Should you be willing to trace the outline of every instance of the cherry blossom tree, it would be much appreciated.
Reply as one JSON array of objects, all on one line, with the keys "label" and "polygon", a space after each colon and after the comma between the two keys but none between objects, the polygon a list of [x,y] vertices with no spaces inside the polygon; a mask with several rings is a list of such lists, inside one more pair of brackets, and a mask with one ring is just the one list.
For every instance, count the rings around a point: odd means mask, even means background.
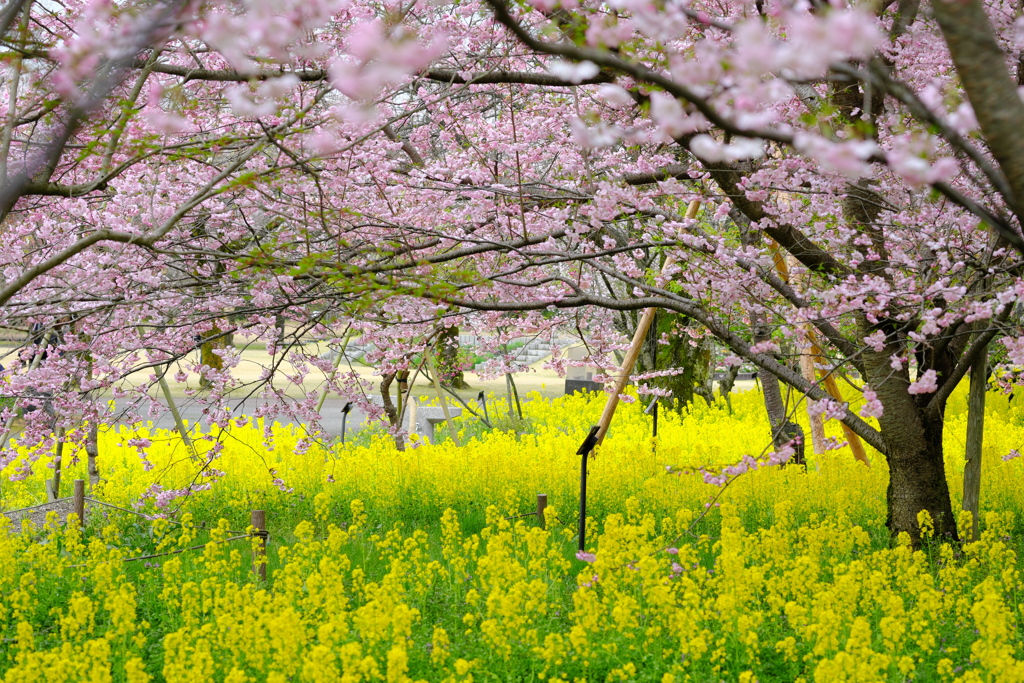
[{"label": "cherry blossom tree", "polygon": [[[277,323],[283,315],[302,331],[326,338],[360,332],[384,375],[405,371],[453,327],[485,333],[496,348],[523,331],[579,330],[607,368],[623,340],[614,316],[654,305],[682,318],[694,348],[713,337],[735,360],[759,367],[768,399],[788,384],[881,453],[890,472],[888,528],[917,537],[920,511],[929,512],[940,535],[957,537],[942,450],[944,408],[951,393],[994,339],[1014,364],[1024,363],[1024,338],[1013,306],[1023,288],[1019,197],[1024,196],[1024,105],[1019,97],[1022,24],[1016,4],[975,0],[865,4],[798,2],[585,2],[562,0],[408,3],[342,2],[250,2],[145,5],[15,3],[3,9],[6,90],[1,304],[8,322],[44,332],[5,372],[14,394],[49,393],[68,426],[87,409],[89,393],[111,388],[132,371],[150,367],[156,379],[200,346],[228,338],[266,342],[273,353],[290,346]],[[822,372],[861,376],[865,402],[858,412],[840,404],[798,369],[797,354],[817,346]],[[223,343],[220,368],[203,365],[211,418],[226,422],[236,348]],[[351,373],[334,373],[329,360],[293,347],[291,382],[318,368],[331,378],[322,389],[354,397],[363,389]],[[275,359],[258,390],[276,410],[284,406]],[[54,421],[38,410],[28,420],[44,444]],[[315,423],[316,394],[288,408]],[[693,199],[703,208],[696,219],[684,215]]]}]

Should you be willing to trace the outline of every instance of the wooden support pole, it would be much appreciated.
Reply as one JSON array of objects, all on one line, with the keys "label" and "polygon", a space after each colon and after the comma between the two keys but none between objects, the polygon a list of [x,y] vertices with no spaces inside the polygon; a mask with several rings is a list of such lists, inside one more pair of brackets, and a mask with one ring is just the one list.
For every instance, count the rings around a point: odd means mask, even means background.
[{"label": "wooden support pole", "polygon": [[85,519],[85,481],[82,479],[76,479],[74,482],[74,492],[73,497],[74,513],[77,514],[79,527],[84,527]]},{"label": "wooden support pole", "polygon": [[261,581],[265,581],[267,576],[266,563],[267,531],[266,533],[266,514],[264,510],[253,510],[251,513],[251,524],[258,538],[256,549],[254,556],[253,569],[257,577]]},{"label": "wooden support pole", "polygon": [[983,441],[985,401],[987,389],[987,369],[988,353],[987,348],[981,351],[971,368],[968,401],[968,417],[965,450],[966,460],[963,485],[963,509],[972,514],[971,540],[979,541],[979,522],[981,475],[981,461]]},{"label": "wooden support pole", "polygon": [[[841,424],[845,437],[855,458],[870,468],[870,462],[867,457],[864,447],[858,435],[844,423]],[[769,238],[768,245],[775,265],[781,279],[786,283],[790,283],[790,271],[786,259],[777,243]],[[816,332],[812,326],[807,327],[807,336],[811,344],[810,355],[814,363],[825,363],[826,359],[817,342]],[[843,402],[842,395],[835,380],[830,373],[819,372],[827,392],[835,401]],[[812,440],[815,452],[818,453],[817,435],[814,431],[814,418],[811,418],[812,432]],[[810,381],[814,382],[814,373],[808,378],[805,370],[804,377]],[[800,283],[797,283],[799,292],[801,290]]]},{"label": "wooden support pole", "polygon": [[166,374],[170,371],[171,367],[169,363],[165,372],[158,374],[158,382],[183,442],[189,450],[191,459],[198,462],[200,458],[192,442],[176,403],[173,397],[169,386],[166,380]]},{"label": "wooden support pole", "polygon": [[433,385],[442,409],[448,428],[450,438],[456,447],[461,447],[458,437],[457,430],[449,410],[447,403],[440,386],[437,370],[433,357],[433,353],[427,349],[425,357],[428,369],[431,375]]},{"label": "wooden support pole", "polygon": [[546,528],[545,512],[547,505],[547,494],[537,494],[537,517],[541,530]]},{"label": "wooden support pole", "polygon": [[[848,426],[844,423],[841,424],[844,434],[855,458],[870,468],[870,463],[863,445],[858,435]],[[826,391],[837,401],[843,403],[843,398],[835,379],[830,373],[825,373],[819,371],[821,375]],[[818,362],[825,362],[824,355],[816,343],[812,343],[812,351],[815,357]]]},{"label": "wooden support pole", "polygon": [[[644,310],[633,337],[629,348],[620,368],[613,390],[607,400],[598,425],[598,431],[596,435],[596,444],[601,445],[610,425],[619,401],[619,396],[624,390],[629,381],[630,376],[642,350],[644,341],[654,319],[657,308],[651,307]],[[696,217],[700,204],[700,200],[692,200],[689,205],[686,214],[686,219],[692,219]],[[670,256],[665,262],[662,268],[663,273],[675,264],[675,259]]]},{"label": "wooden support pole", "polygon": [[[848,442],[854,457],[870,468],[870,462],[859,436],[845,423],[841,423],[844,435]],[[827,392],[836,400],[842,403],[843,399],[841,393],[835,380],[830,374],[826,374],[823,378]]]},{"label": "wooden support pole", "polygon": [[[346,328],[344,339],[327,382],[333,381],[344,358],[350,338],[348,335],[348,328]],[[328,394],[328,389],[326,386],[317,403],[316,412],[319,414],[322,410]],[[399,401],[401,401],[401,390],[399,390]],[[399,404],[399,413],[402,407]]]},{"label": "wooden support pole", "polygon": [[631,343],[621,367],[612,392],[608,397],[600,419],[598,423],[599,429],[596,436],[598,444],[602,443],[612,420],[619,401],[619,397],[627,385],[634,366],[641,352],[644,340],[648,332],[655,315],[656,308],[652,307],[645,310],[636,329]]}]

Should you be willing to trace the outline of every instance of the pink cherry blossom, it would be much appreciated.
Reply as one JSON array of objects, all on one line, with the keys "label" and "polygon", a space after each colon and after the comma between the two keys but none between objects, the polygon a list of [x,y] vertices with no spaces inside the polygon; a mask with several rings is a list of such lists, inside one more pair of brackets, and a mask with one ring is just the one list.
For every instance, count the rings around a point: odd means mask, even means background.
[{"label": "pink cherry blossom", "polygon": [[929,369],[922,374],[916,381],[912,382],[908,389],[908,393],[915,395],[925,394],[934,392],[938,389],[937,378],[937,374],[935,370]]},{"label": "pink cherry blossom", "polygon": [[859,413],[862,417],[869,418],[878,418],[882,417],[884,410],[882,403],[878,398],[876,392],[869,387],[865,387],[863,394],[865,402]]}]

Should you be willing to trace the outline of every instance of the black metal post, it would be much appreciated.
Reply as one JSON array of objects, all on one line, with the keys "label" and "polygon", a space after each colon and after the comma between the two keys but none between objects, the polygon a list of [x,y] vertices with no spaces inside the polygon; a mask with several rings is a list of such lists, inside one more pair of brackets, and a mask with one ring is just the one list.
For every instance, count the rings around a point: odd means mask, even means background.
[{"label": "black metal post", "polygon": [[590,454],[584,453],[581,458],[580,479],[580,490],[579,533],[578,547],[580,551],[585,551],[586,527],[586,507],[587,485],[587,461]]},{"label": "black metal post", "polygon": [[600,428],[599,424],[592,427],[592,428],[577,452],[577,454],[582,456],[581,460],[580,477],[580,501],[579,524],[579,551],[585,551],[586,529],[586,506],[587,484],[587,461],[591,453],[597,442],[597,434]]},{"label": "black metal post", "polygon": [[484,418],[487,423],[490,424],[490,422],[486,402],[486,397],[484,391],[480,391],[478,395],[478,400],[481,404],[484,412]]},{"label": "black metal post", "polygon": [[348,414],[351,410],[352,404],[348,401],[342,409],[342,422],[341,439],[341,443],[344,444],[345,442],[345,437],[347,417]]},{"label": "black metal post", "polygon": [[655,396],[654,398],[644,411],[645,414],[651,414],[653,419],[652,433],[652,437],[657,437],[658,421],[658,402],[660,397]]}]

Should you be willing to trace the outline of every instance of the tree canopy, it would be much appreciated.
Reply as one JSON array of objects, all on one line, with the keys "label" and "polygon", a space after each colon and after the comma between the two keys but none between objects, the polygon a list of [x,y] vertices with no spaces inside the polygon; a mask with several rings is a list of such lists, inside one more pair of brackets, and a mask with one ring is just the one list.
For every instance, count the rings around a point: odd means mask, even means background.
[{"label": "tree canopy", "polygon": [[[879,2],[484,1],[390,2],[359,0],[122,3],[10,1],[0,14],[4,54],[3,138],[0,142],[0,300],[6,325],[35,333],[2,375],[8,393],[30,403],[51,392],[58,417],[28,412],[26,435],[47,444],[55,425],[104,415],[94,397],[141,368],[153,370],[152,382],[201,344],[225,337],[266,343],[271,353],[290,348],[279,319],[297,321],[298,332],[332,338],[356,329],[373,344],[383,371],[398,370],[451,326],[491,333],[496,346],[523,330],[577,329],[603,358],[624,342],[613,323],[616,313],[656,306],[693,321],[688,334],[712,337],[729,350],[728,363],[748,362],[803,394],[885,456],[890,472],[890,529],[918,533],[917,512],[928,509],[942,534],[956,535],[941,453],[945,400],[993,340],[1009,366],[1024,364],[1024,334],[1013,308],[1020,293],[1024,194],[1024,20],[1016,3],[973,0]],[[819,346],[825,373],[858,373],[866,402],[859,414],[840,404],[797,367],[796,354]],[[236,348],[219,348],[223,368],[205,369],[211,418],[226,422]],[[274,366],[261,386],[268,412],[287,409],[315,423],[315,397],[286,406]],[[340,372],[322,390],[357,398],[356,377]],[[331,361],[291,347],[300,374]],[[155,404],[142,385],[133,393],[140,408]]]}]

